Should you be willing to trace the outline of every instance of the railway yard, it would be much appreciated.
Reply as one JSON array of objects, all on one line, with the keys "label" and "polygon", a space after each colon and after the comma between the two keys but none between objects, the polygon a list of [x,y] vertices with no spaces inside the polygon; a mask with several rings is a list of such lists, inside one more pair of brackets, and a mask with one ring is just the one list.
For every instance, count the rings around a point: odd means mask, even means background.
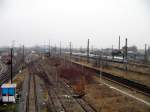
[{"label": "railway yard", "polygon": [[0,84],[0,112],[150,112],[150,30],[150,0],[0,0]]},{"label": "railway yard", "polygon": [[72,58],[72,61],[75,61],[75,63],[84,65],[89,67],[92,68],[100,70],[104,72],[112,74],[116,76],[123,77],[127,79],[132,80],[139,83],[149,86],[150,86],[150,80],[149,82],[150,74],[150,69],[149,65],[145,66],[147,65],[133,64],[134,63],[130,64],[127,64],[127,69],[129,70],[125,71],[124,69],[126,64],[118,62],[114,62],[102,61],[103,64],[104,62],[103,66],[98,65],[97,67],[94,61],[96,60],[92,59],[91,58],[90,63],[87,63],[87,58],[83,57],[81,58],[78,56],[76,56]]},{"label": "railway yard", "polygon": [[[110,79],[104,75],[100,75],[99,76],[100,72],[94,70],[102,70],[99,68],[90,68],[86,66],[92,66],[92,65],[74,60],[70,60],[69,58],[61,58],[58,56],[47,57],[45,56],[41,56],[37,54],[30,54],[26,58],[26,65],[22,71],[15,75],[14,82],[17,83],[17,89],[18,99],[15,105],[15,108],[11,108],[8,112],[15,112],[13,111],[22,112],[150,112],[150,97],[149,90],[143,91],[145,90],[140,89],[140,91],[130,85],[126,85],[116,81]],[[7,112],[8,107],[6,110],[4,108],[0,110]],[[9,107],[9,105],[1,105],[0,108],[4,106]]]}]

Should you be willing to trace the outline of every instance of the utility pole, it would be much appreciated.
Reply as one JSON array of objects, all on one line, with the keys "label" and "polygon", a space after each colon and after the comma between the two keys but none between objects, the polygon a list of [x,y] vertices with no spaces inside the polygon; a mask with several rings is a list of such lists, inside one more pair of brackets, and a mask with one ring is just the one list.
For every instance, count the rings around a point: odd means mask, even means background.
[{"label": "utility pole", "polygon": [[87,63],[89,63],[89,40],[88,38],[87,47]]},{"label": "utility pole", "polygon": [[61,55],[61,40],[60,42],[60,57]]},{"label": "utility pole", "polygon": [[51,55],[51,50],[50,43],[50,39],[49,41],[49,58]]},{"label": "utility pole", "polygon": [[66,64],[66,57],[64,53],[64,67]]},{"label": "utility pole", "polygon": [[10,59],[11,63],[11,84],[12,84],[13,72],[13,48],[11,48],[11,61]]},{"label": "utility pole", "polygon": [[147,44],[145,44],[145,52],[144,59],[146,63],[147,60]]},{"label": "utility pole", "polygon": [[127,65],[128,55],[127,57],[128,51],[127,38],[125,40],[125,69],[127,72]]},{"label": "utility pole", "polygon": [[128,56],[127,57],[128,50],[127,39],[126,37],[125,44],[125,58],[127,62],[127,58]]},{"label": "utility pole", "polygon": [[55,46],[55,56],[57,51],[56,43]]},{"label": "utility pole", "polygon": [[12,46],[10,50],[11,50],[11,57],[10,61],[11,65],[11,71],[10,75],[12,76],[10,76],[11,80],[10,80],[12,85],[13,81],[13,61],[14,49],[13,50],[15,43],[14,39],[12,42]]},{"label": "utility pole", "polygon": [[112,47],[112,59],[114,59],[113,48],[113,44]]},{"label": "utility pole", "polygon": [[99,57],[99,62],[100,60],[99,64],[100,70],[100,82],[102,85],[102,71],[103,67],[102,56],[104,54],[101,53]]},{"label": "utility pole", "polygon": [[92,54],[94,51],[93,45],[92,44],[91,48]]},{"label": "utility pole", "polygon": [[44,55],[46,52],[46,45],[44,41]]},{"label": "utility pole", "polygon": [[118,50],[120,50],[120,34],[119,37],[119,41]]},{"label": "utility pole", "polygon": [[[82,45],[80,48],[80,53],[82,54]],[[80,63],[82,60],[82,56],[81,54],[80,57]]]},{"label": "utility pole", "polygon": [[70,62],[71,62],[72,50],[72,43],[70,41]]},{"label": "utility pole", "polygon": [[25,59],[24,52],[24,44],[23,46],[23,65],[25,63]]}]

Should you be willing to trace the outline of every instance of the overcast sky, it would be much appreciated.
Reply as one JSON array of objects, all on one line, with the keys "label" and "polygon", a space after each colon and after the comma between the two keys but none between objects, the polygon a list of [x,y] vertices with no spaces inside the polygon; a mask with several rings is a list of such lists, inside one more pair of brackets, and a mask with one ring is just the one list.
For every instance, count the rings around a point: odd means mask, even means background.
[{"label": "overcast sky", "polygon": [[141,48],[144,48],[144,44],[146,43],[150,45],[150,0],[0,0],[0,46],[11,45],[13,39],[16,45],[20,44],[24,44],[30,46],[40,44],[40,45],[44,44],[48,44],[49,39],[53,45],[57,44],[58,46],[60,41],[62,42],[62,45],[66,47],[70,41],[72,42],[74,47],[81,47],[79,46],[86,47],[87,39],[90,38],[90,44],[94,47],[100,48],[104,48],[111,47],[112,43],[116,49],[118,46],[118,36],[121,35],[121,44],[123,47],[125,38],[128,38],[129,41],[129,45],[136,45]]}]

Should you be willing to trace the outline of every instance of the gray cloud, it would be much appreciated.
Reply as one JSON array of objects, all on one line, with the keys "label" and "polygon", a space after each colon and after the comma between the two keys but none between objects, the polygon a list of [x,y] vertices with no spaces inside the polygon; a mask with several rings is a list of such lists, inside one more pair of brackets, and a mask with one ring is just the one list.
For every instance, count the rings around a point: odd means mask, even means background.
[{"label": "gray cloud", "polygon": [[51,40],[51,44],[59,44],[60,41],[62,41],[62,45],[66,46],[72,40],[74,47],[86,46],[87,37],[91,39],[91,44],[95,47],[111,47],[112,43],[117,48],[117,42],[119,34],[122,39],[122,45],[124,45],[124,39],[127,37],[129,40],[129,45],[136,45],[142,48],[146,42],[148,45],[150,42],[150,12],[149,8],[150,4],[149,0],[0,0],[0,46],[6,45],[10,45],[12,40],[16,40],[16,42],[27,45],[42,44]]}]

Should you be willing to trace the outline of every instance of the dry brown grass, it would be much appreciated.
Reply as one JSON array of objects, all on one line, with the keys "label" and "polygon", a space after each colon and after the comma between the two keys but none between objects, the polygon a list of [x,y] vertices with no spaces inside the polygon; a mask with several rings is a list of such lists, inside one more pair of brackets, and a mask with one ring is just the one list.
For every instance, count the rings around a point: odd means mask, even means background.
[{"label": "dry brown grass", "polygon": [[12,80],[14,81],[12,82],[17,84],[17,89],[20,89],[22,86],[23,80],[24,82],[25,75],[29,74],[28,73],[28,71],[29,70],[25,69],[20,73],[16,74],[16,77]]}]

